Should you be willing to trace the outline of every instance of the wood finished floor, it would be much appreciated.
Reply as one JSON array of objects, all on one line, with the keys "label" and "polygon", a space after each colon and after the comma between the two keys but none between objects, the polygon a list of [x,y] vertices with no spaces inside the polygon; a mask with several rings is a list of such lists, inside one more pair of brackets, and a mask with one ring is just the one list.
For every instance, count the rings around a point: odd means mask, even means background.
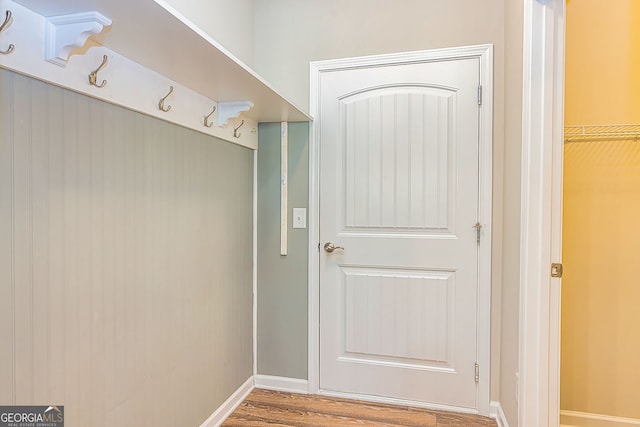
[{"label": "wood finished floor", "polygon": [[482,427],[489,426],[496,427],[496,422],[491,418],[441,411],[432,411],[418,408],[380,404],[341,399],[323,396],[285,393],[255,389],[221,426],[225,427],[268,426],[273,427],[358,426],[439,427]]}]

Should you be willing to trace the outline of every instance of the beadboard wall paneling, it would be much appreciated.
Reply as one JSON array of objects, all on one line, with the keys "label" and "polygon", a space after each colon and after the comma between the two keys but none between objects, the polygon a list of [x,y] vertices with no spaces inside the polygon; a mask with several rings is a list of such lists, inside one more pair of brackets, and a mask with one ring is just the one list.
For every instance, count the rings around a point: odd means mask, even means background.
[{"label": "beadboard wall paneling", "polygon": [[12,205],[13,195],[12,143],[11,136],[12,111],[8,94],[10,88],[3,73],[0,77],[0,339],[2,343],[0,350],[0,402],[12,402],[14,398],[14,326],[13,247],[13,209]]},{"label": "beadboard wall paneling", "polygon": [[0,343],[0,404],[64,404],[68,426],[195,426],[205,420],[225,399],[252,375],[252,273],[253,151],[190,130],[0,69]]}]

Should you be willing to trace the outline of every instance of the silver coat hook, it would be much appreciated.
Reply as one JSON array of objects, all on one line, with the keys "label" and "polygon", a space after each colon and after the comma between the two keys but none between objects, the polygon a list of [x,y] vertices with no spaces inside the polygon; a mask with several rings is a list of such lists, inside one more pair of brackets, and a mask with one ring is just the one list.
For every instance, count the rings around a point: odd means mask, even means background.
[{"label": "silver coat hook", "polygon": [[212,113],[210,113],[204,117],[204,126],[209,128],[212,127],[213,123],[211,122],[210,124],[209,119],[210,118],[212,114],[213,115],[216,110],[216,108],[218,107],[214,106],[211,112]]},{"label": "silver coat hook", "polygon": [[170,90],[169,90],[168,94],[161,98],[158,105],[159,109],[164,112],[167,112],[172,108],[171,105],[168,105],[165,109],[164,103],[167,98],[171,95],[174,89],[173,86],[170,86]]},{"label": "silver coat hook", "polygon": [[[5,30],[5,29],[9,24],[12,18],[12,13],[10,10],[6,10],[6,16],[4,21],[0,26],[0,33]],[[5,54],[5,55],[9,54],[13,52],[15,48],[15,44],[9,44],[8,50],[3,50],[5,51],[0,50],[0,54]]]},{"label": "silver coat hook", "polygon": [[242,120],[240,124],[240,125],[235,128],[234,127],[233,135],[235,138],[239,138],[241,135],[242,134],[237,131],[244,125],[244,120]]},{"label": "silver coat hook", "polygon": [[97,84],[97,74],[101,69],[105,67],[106,64],[108,59],[107,55],[103,55],[103,60],[100,66],[95,70],[88,75],[89,83],[91,85],[101,88],[105,86],[107,82],[108,81],[104,80],[99,84]]}]

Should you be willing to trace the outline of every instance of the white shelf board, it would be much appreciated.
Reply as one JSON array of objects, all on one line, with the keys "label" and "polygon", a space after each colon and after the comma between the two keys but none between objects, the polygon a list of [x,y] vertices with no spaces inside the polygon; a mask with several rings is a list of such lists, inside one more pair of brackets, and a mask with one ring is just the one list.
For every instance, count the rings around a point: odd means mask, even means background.
[{"label": "white shelf board", "polygon": [[18,3],[45,17],[82,12],[96,11],[111,19],[113,24],[91,38],[98,43],[203,95],[219,102],[232,101],[252,101],[255,107],[243,114],[257,122],[295,122],[312,120],[308,114],[281,95],[254,71],[235,57],[211,37],[162,0],[14,0]]}]

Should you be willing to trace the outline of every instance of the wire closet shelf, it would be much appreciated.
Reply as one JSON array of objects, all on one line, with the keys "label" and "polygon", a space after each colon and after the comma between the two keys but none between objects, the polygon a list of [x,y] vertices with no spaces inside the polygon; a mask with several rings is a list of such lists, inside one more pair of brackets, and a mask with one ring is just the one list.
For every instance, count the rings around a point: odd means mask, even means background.
[{"label": "wire closet shelf", "polygon": [[564,137],[565,143],[592,141],[630,140],[636,140],[640,139],[640,124],[634,125],[600,125],[578,126],[566,126],[564,129]]}]

